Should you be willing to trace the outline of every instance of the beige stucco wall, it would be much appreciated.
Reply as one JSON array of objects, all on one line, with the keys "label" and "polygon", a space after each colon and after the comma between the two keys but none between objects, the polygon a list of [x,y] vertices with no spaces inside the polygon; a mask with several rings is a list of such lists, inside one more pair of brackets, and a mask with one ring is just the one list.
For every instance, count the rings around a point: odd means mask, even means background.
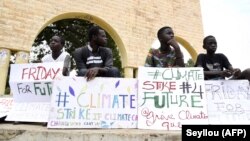
[{"label": "beige stucco wall", "polygon": [[[159,28],[166,26],[171,26],[174,30],[177,37],[176,38],[189,52],[195,61],[197,54],[202,49],[201,45],[203,36],[203,29],[202,24],[200,4],[199,0],[62,0],[58,1],[50,0],[0,0],[0,49],[5,50],[6,48],[9,53],[19,53],[16,63],[24,63],[28,61],[27,56],[37,35],[49,24],[61,19],[76,18],[87,20],[97,24],[106,30],[114,40],[118,46],[121,57],[122,64],[125,73],[125,77],[131,77],[136,76],[136,67],[143,65],[148,51],[155,39],[157,39],[156,34]],[[7,71],[3,71],[5,72],[0,74],[1,79],[0,84],[0,95],[4,92],[6,81]],[[5,65],[0,66],[1,71],[9,68],[8,59],[0,63]],[[5,59],[0,56],[0,60]]]},{"label": "beige stucco wall", "polygon": [[156,33],[160,27],[167,25],[173,27],[174,30],[177,36],[185,40],[198,52],[201,50],[201,43],[203,36],[203,30],[201,16],[200,4],[199,0],[62,0],[58,1],[40,0],[0,0],[0,47],[15,50],[29,51],[34,40],[41,30],[46,27],[49,23],[66,18],[80,18],[89,20],[102,26],[115,40],[121,53],[123,67],[129,66],[132,67],[136,67],[143,64],[148,50],[153,42],[156,38]]}]

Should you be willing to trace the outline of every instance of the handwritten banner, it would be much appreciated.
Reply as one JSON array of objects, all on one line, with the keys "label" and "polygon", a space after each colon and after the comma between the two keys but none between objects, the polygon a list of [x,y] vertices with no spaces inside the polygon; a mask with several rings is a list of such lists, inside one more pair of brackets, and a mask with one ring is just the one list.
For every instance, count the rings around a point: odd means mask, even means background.
[{"label": "handwritten banner", "polygon": [[0,118],[4,117],[4,116],[8,115],[9,111],[10,111],[12,106],[13,98],[9,97],[0,97]]},{"label": "handwritten banner", "polygon": [[34,102],[26,103],[22,102],[20,103],[13,103],[13,106],[11,110],[6,119],[6,121],[16,121],[33,122],[46,122],[48,121],[49,111],[50,103],[44,102]]},{"label": "handwritten banner", "polygon": [[48,120],[49,108],[51,93],[52,95],[53,80],[62,77],[62,72],[63,62],[54,62],[52,63],[47,63],[25,64],[12,64],[11,66],[10,79],[9,83],[13,94],[13,107],[5,120],[9,121],[14,121],[37,122],[47,122]]},{"label": "handwritten banner", "polygon": [[138,128],[147,129],[172,130],[181,130],[181,124],[204,124],[208,123],[207,117],[208,118],[206,106],[206,98],[204,84],[204,79],[203,70],[200,68],[159,68],[143,67],[139,67],[138,77],[139,81],[138,94]]},{"label": "handwritten banner", "polygon": [[72,77],[65,77],[61,80],[55,80],[53,88],[53,92],[51,100],[51,104],[50,113],[48,124],[48,128],[137,128],[137,79],[115,78],[96,78],[88,82],[87,83],[85,77],[70,78]]},{"label": "handwritten banner", "polygon": [[10,82],[25,82],[36,81],[40,81],[45,80],[50,81],[54,80],[57,76],[62,76],[62,72],[63,62],[54,62],[50,63],[38,63],[20,64],[11,64],[10,77]]},{"label": "handwritten banner", "polygon": [[219,80],[215,81],[206,81],[205,84],[207,95],[208,110],[209,118],[209,123],[212,124],[250,124],[250,93],[249,82],[246,80]]},{"label": "handwritten banner", "polygon": [[50,96],[52,92],[52,85],[53,79],[62,77],[62,72],[63,62],[54,62],[52,63],[47,63],[25,64],[12,64],[11,66],[10,79],[9,83],[11,88],[12,93],[13,91],[14,102],[50,102]]},{"label": "handwritten banner", "polygon": [[14,101],[17,102],[50,102],[50,96],[52,93],[52,81],[45,81],[39,82],[41,81],[37,81],[33,82],[29,82],[17,83],[19,82],[10,83],[10,86],[13,93]]}]

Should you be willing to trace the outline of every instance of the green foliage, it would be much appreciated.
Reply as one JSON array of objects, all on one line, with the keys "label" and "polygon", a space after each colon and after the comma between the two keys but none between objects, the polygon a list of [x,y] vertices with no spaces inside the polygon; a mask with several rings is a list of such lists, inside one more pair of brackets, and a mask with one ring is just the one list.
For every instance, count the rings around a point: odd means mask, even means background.
[{"label": "green foliage", "polygon": [[192,59],[190,58],[187,62],[186,64],[185,62],[185,67],[194,67],[194,63]]},{"label": "green foliage", "polygon": [[[49,25],[40,32],[40,33],[35,40],[33,44],[33,49],[32,51],[35,55],[35,59],[31,61],[34,62],[40,62],[41,58],[49,52],[44,47],[40,47],[43,43],[45,40],[47,44],[53,36],[57,34],[63,36],[65,39],[65,49],[70,55],[77,48],[84,46],[87,42],[88,38],[87,30],[94,24],[88,21],[80,19],[62,19],[64,20],[57,21]],[[121,62],[119,52],[117,46],[114,41],[108,33],[106,31],[107,35],[108,41],[107,47],[111,48],[113,52],[114,64],[120,71],[122,70],[121,66]],[[72,63],[72,68],[74,68],[75,63]]]}]

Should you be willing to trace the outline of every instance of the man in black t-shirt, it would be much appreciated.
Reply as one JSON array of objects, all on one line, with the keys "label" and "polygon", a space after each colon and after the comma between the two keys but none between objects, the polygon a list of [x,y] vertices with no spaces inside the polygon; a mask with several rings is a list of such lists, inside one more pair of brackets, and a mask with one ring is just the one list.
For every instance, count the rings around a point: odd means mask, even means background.
[{"label": "man in black t-shirt", "polygon": [[232,75],[232,79],[248,79],[250,82],[250,69],[244,70],[241,74],[241,70],[237,68],[233,68],[228,59],[224,54],[220,53],[215,53],[217,48],[217,43],[215,37],[214,37],[210,35],[210,36],[205,37],[203,41],[203,48],[208,52],[205,54],[199,54],[195,65],[197,67],[203,67],[204,70],[205,80],[212,80],[225,79],[225,77],[231,77]]},{"label": "man in black t-shirt", "polygon": [[104,47],[105,46],[107,42],[107,38],[104,30],[102,29],[98,26],[94,26],[92,27],[91,27],[88,34],[89,39],[89,43],[85,46],[77,49],[74,52],[73,56],[76,62],[76,64],[78,71],[78,76],[85,76],[87,79],[87,81],[94,79],[96,76],[107,77],[120,77],[120,73],[117,68],[113,67],[113,59],[112,52],[110,48]]}]

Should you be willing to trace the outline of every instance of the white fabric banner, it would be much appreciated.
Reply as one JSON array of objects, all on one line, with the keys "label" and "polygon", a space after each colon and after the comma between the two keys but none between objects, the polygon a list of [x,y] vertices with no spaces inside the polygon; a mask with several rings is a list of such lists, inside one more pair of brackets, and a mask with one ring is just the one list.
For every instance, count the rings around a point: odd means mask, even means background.
[{"label": "white fabric banner", "polygon": [[48,116],[49,112],[50,98],[52,93],[53,81],[55,79],[61,79],[62,75],[63,62],[55,62],[51,63],[45,63],[23,64],[11,64],[10,79],[9,83],[13,94],[13,106],[6,119],[8,121],[14,121],[35,122],[48,122]]},{"label": "white fabric banner", "polygon": [[0,97],[0,118],[1,118],[8,115],[8,114],[12,107],[13,99],[12,97]]},{"label": "white fabric banner", "polygon": [[61,80],[54,80],[53,92],[51,100],[51,105],[49,119],[48,124],[48,128],[137,128],[137,79],[119,78],[96,78],[86,83],[86,78],[82,77],[65,77]]},{"label": "white fabric banner", "polygon": [[138,128],[145,129],[172,130],[181,130],[181,126],[184,124],[207,124],[208,120],[206,99],[204,83],[204,76],[202,68],[161,68],[143,67],[139,67],[138,77],[139,81],[138,94]]},{"label": "white fabric banner", "polygon": [[205,84],[207,96],[208,109],[209,119],[209,124],[250,124],[250,92],[249,81],[247,80],[217,80],[215,81],[206,81]]}]

